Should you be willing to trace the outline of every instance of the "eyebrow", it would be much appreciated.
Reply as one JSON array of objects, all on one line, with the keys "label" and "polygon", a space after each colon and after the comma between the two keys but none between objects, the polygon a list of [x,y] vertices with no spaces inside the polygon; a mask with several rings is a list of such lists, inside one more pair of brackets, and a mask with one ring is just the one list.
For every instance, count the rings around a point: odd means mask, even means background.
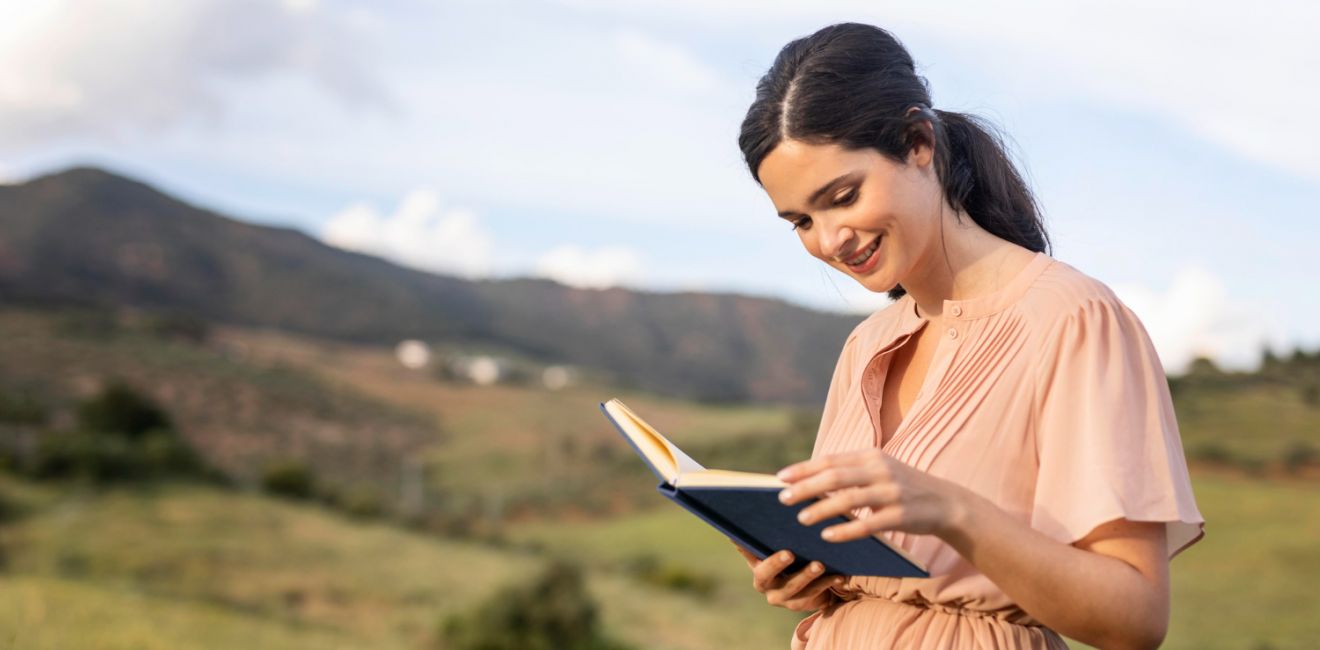
[{"label": "eyebrow", "polygon": [[[858,174],[858,172],[848,172],[833,179],[812,193],[807,202],[809,206],[816,204],[820,197],[843,182]],[[779,211],[778,216],[786,218],[797,214],[801,214],[791,211]]]}]

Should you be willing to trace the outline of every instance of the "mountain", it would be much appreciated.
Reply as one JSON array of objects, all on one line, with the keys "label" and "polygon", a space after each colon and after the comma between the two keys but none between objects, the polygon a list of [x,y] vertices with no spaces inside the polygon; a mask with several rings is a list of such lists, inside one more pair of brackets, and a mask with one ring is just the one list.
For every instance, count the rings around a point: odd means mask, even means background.
[{"label": "mountain", "polygon": [[216,322],[272,328],[335,339],[386,344],[409,338],[503,347],[548,363],[567,363],[603,370],[637,387],[685,398],[815,403],[822,400],[842,341],[861,317],[818,312],[776,300],[729,294],[647,292],[623,289],[584,290],[541,279],[470,280],[409,269],[375,257],[333,248],[297,230],[250,224],[184,202],[143,183],[99,169],[80,167],[0,188],[0,300],[40,305],[120,305],[187,313]]}]

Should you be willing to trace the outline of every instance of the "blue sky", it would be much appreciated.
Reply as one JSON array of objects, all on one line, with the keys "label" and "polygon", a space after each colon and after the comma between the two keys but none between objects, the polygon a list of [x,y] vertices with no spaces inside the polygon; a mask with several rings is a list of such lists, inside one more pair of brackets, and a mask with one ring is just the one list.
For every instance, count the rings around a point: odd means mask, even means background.
[{"label": "blue sky", "polygon": [[820,309],[867,312],[888,302],[808,256],[742,165],[735,138],[756,83],[783,44],[836,21],[869,22],[887,28],[905,44],[929,82],[936,108],[976,113],[999,126],[1041,201],[1058,257],[1109,284],[1141,316],[1170,372],[1202,353],[1229,367],[1252,368],[1266,343],[1278,350],[1320,346],[1320,293],[1314,289],[1320,224],[1312,212],[1320,197],[1320,86],[1309,80],[1320,61],[1312,33],[1320,10],[1302,3],[1086,3],[638,1],[338,2],[327,0],[218,0],[34,2],[0,0],[6,24],[0,26],[0,180],[14,181],[73,164],[102,164],[242,219],[296,227],[336,245],[374,252],[420,268],[473,276],[544,275],[586,287],[618,285],[650,289],[730,291],[776,297]]}]

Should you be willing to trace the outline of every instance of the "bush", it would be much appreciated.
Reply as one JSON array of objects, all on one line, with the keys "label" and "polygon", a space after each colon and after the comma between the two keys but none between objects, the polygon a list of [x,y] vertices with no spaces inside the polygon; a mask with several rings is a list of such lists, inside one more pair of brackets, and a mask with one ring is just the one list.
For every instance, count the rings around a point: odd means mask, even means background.
[{"label": "bush", "polygon": [[31,470],[34,477],[42,479],[80,478],[98,483],[116,482],[141,477],[140,459],[133,455],[130,442],[120,437],[83,431],[48,432],[39,439]]},{"label": "bush", "polygon": [[696,572],[682,565],[665,563],[652,553],[635,556],[626,562],[625,569],[642,582],[664,589],[689,593],[702,597],[710,597],[718,587],[718,581],[711,576]]},{"label": "bush", "polygon": [[108,483],[149,480],[168,477],[203,476],[207,470],[183,438],[169,426],[170,419],[163,410],[125,384],[113,381],[97,395],[79,404],[77,408],[78,427],[70,431],[44,432],[38,439],[35,451],[29,465],[29,472],[36,478],[77,478],[98,483]]},{"label": "bush", "polygon": [[97,395],[79,405],[77,409],[78,427],[84,431],[117,434],[130,438],[137,438],[152,430],[172,428],[168,416],[150,400],[122,382],[116,380],[111,382]]},{"label": "bush", "polygon": [[0,422],[22,425],[40,425],[45,424],[48,418],[48,412],[46,408],[28,395],[0,392]]},{"label": "bush", "polygon": [[1225,447],[1221,444],[1216,442],[1201,442],[1190,446],[1187,450],[1187,455],[1192,459],[1218,464],[1232,464],[1236,462],[1236,457]]},{"label": "bush", "polygon": [[449,616],[440,625],[440,647],[449,650],[615,650],[627,647],[603,636],[599,626],[598,607],[587,591],[581,569],[577,564],[555,559],[539,577],[529,583],[506,587],[481,604],[467,616]]},{"label": "bush", "polygon": [[1320,450],[1305,441],[1296,441],[1289,445],[1283,452],[1283,463],[1288,473],[1295,473],[1307,466],[1320,460]]},{"label": "bush", "polygon": [[281,496],[300,499],[308,499],[312,497],[315,491],[315,483],[313,475],[307,466],[302,462],[290,460],[283,460],[269,463],[262,474],[261,484],[263,489],[270,493]]},{"label": "bush", "polygon": [[353,517],[366,519],[377,518],[385,514],[384,499],[380,490],[368,485],[358,484],[337,492],[330,498],[330,504],[336,508]]}]

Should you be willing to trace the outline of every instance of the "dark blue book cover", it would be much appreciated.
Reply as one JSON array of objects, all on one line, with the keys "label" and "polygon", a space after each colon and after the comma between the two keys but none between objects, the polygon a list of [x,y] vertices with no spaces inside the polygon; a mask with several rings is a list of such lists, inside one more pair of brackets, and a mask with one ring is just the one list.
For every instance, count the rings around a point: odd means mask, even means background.
[{"label": "dark blue book cover", "polygon": [[787,506],[778,501],[779,488],[760,485],[674,485],[684,470],[699,474],[703,469],[624,406],[620,412],[626,417],[616,418],[603,402],[601,410],[661,480],[657,488],[660,493],[703,520],[761,559],[783,549],[791,551],[796,559],[785,571],[791,574],[800,570],[813,560],[822,562],[826,574],[857,576],[930,577],[927,571],[900,550],[873,535],[846,542],[829,542],[819,536],[824,528],[851,520],[839,515],[807,526],[797,521],[797,513],[815,500]]}]

